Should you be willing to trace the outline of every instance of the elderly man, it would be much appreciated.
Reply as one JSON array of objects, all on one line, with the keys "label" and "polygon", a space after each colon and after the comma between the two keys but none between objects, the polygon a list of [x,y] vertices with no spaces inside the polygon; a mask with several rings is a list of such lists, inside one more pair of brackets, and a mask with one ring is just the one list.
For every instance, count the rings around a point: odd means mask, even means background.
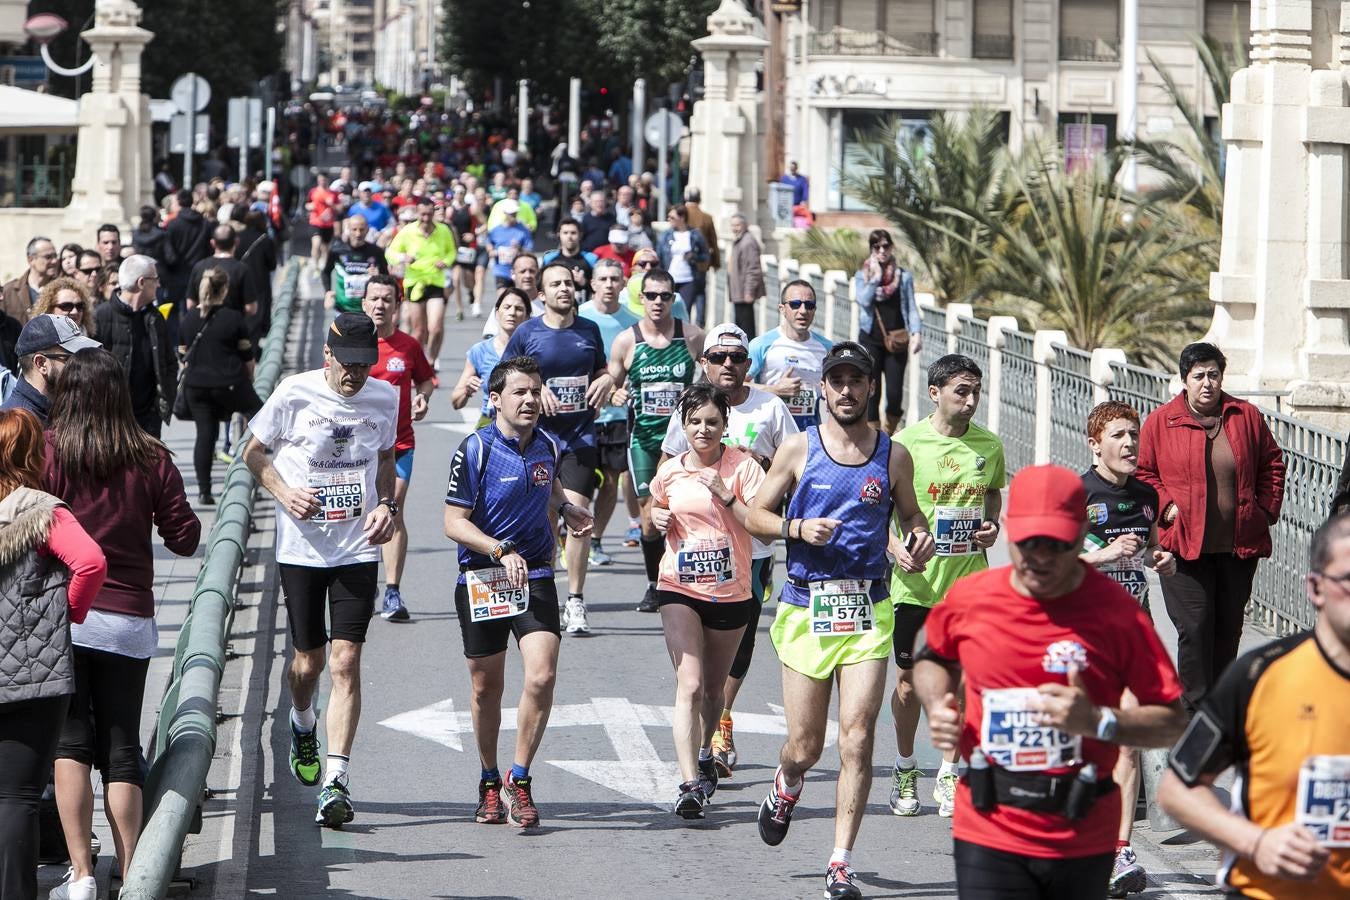
[{"label": "elderly man", "polygon": [[748,221],[742,213],[735,213],[730,220],[733,243],[728,273],[728,294],[734,309],[734,322],[752,339],[756,334],[755,302],[765,295],[765,285],[760,260],[762,249],[757,239],[748,230]]},{"label": "elderly man", "polygon": [[95,308],[94,320],[99,341],[121,364],[130,384],[134,415],[145,432],[159,438],[163,424],[169,420],[177,389],[177,367],[168,333],[167,323],[154,303],[159,280],[155,261],[150,257],[137,254],[123,260],[118,272],[118,288],[109,300]]},{"label": "elderly man", "polygon": [[39,236],[31,239],[26,248],[27,270],[0,288],[0,305],[9,316],[22,323],[27,321],[42,287],[58,275],[59,267],[59,255],[52,241],[48,238]]}]

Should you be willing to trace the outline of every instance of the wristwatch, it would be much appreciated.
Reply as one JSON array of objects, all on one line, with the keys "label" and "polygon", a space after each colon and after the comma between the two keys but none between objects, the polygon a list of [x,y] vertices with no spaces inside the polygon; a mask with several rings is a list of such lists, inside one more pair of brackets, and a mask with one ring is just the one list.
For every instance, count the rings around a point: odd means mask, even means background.
[{"label": "wristwatch", "polygon": [[389,498],[381,498],[376,505],[385,505],[389,510],[391,515],[397,516],[399,512],[399,505],[396,500]]},{"label": "wristwatch", "polygon": [[1096,731],[1096,738],[1101,741],[1114,742],[1118,731],[1118,719],[1113,710],[1108,707],[1099,707],[1099,718]]},{"label": "wristwatch", "polygon": [[516,551],[516,542],[509,540],[503,540],[492,550],[491,556],[494,561],[500,562],[504,556]]}]

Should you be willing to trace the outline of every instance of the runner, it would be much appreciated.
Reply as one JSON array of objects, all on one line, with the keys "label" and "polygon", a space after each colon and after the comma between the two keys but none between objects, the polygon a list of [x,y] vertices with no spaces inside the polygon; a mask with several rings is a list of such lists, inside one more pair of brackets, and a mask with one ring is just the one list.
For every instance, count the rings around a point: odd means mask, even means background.
[{"label": "runner", "polygon": [[321,272],[327,265],[326,255],[328,247],[333,238],[336,219],[335,207],[338,202],[338,195],[329,189],[327,176],[320,173],[315,175],[315,186],[309,191],[305,207],[308,212],[308,222],[312,229],[310,258],[309,263],[315,273]]},{"label": "runner", "polygon": [[[602,407],[595,424],[601,481],[595,499],[595,528],[592,535],[589,556],[590,564],[603,566],[612,564],[612,557],[603,550],[602,539],[616,504],[620,483],[627,478],[627,452],[630,436],[627,411],[620,407],[607,403]],[[621,264],[616,260],[599,260],[594,267],[591,283],[591,298],[580,307],[579,315],[596,323],[601,332],[607,360],[611,353],[614,340],[618,335],[639,322],[640,318],[620,303],[619,296],[623,281]],[[626,493],[632,495],[631,481]]]},{"label": "runner", "polygon": [[[896,561],[908,570],[920,571],[935,547],[915,498],[910,454],[866,423],[867,399],[876,386],[870,354],[855,342],[840,342],[832,348],[823,365],[823,392],[827,414],[821,424],[787,440],[774,457],[772,467],[757,494],[747,521],[748,531],[766,541],[780,537],[787,541],[787,580],[770,634],[783,664],[783,693],[788,732],[769,794],[758,811],[759,836],[772,847],[784,841],[808,771],[822,753],[833,683],[839,680],[839,777],[836,794],[834,845],[826,870],[826,897],[861,898],[850,856],[870,790],[874,729],[886,684],[886,659],[891,649],[893,615],[884,580],[889,567],[883,538],[894,507],[912,535]],[[790,493],[786,518],[775,512]]]},{"label": "runner", "polygon": [[322,281],[325,292],[325,309],[336,309],[340,312],[361,312],[365,288],[373,275],[389,273],[384,251],[375,244],[367,241],[369,227],[364,217],[358,214],[346,219],[346,239],[332,242],[322,272]]},{"label": "runner", "polygon": [[[1159,787],[1159,803],[1191,832],[1216,844],[1225,853],[1218,878],[1220,885],[1245,897],[1272,900],[1331,900],[1350,896],[1350,832],[1346,819],[1346,798],[1350,796],[1350,586],[1350,515],[1341,513],[1326,521],[1313,536],[1305,591],[1317,614],[1313,629],[1272,642],[1235,660],[1202,701],[1184,736],[1172,751],[1170,766]],[[1237,769],[1241,791],[1234,790],[1232,811],[1221,804],[1210,786],[1229,767]]]},{"label": "runner", "polygon": [[[594,322],[577,316],[571,270],[564,264],[554,262],[541,271],[545,308],[544,314],[519,325],[507,345],[502,357],[529,356],[537,362],[544,381],[542,425],[561,443],[558,477],[568,502],[586,510],[598,484],[599,455],[596,444],[595,415],[611,393],[601,332]],[[563,615],[568,634],[586,634],[590,631],[583,594],[590,546],[589,536],[568,535],[564,549],[569,591]]]},{"label": "runner", "polygon": [[[522,252],[515,257],[510,269],[511,279],[509,285],[519,289],[530,298],[529,317],[541,316],[545,307],[538,287],[539,283],[540,268],[538,260],[532,253]],[[495,316],[491,316],[486,319],[480,336],[487,338],[494,336],[497,332],[497,321]],[[496,287],[493,294],[498,296],[506,287]]]},{"label": "runner", "polygon": [[[1085,491],[1077,474],[1056,465],[1023,468],[1011,482],[1005,522],[1012,564],[961,578],[929,615],[915,663],[914,684],[925,709],[934,744],[943,752],[956,747],[972,762],[958,789],[953,831],[958,896],[963,900],[991,900],[1018,897],[1064,900],[1099,900],[1106,897],[1122,798],[1109,776],[1120,744],[1148,747],[1170,743],[1185,725],[1180,682],[1147,614],[1118,584],[1082,562],[1078,555],[1087,532]],[[1139,700],[1137,709],[1113,709],[1127,687]]]},{"label": "runner", "polygon": [[489,401],[487,386],[493,368],[498,364],[509,341],[518,326],[529,317],[530,304],[526,294],[517,288],[507,288],[498,295],[493,316],[498,326],[496,334],[470,347],[466,354],[465,366],[452,393],[452,404],[455,409],[462,409],[474,394],[481,392],[480,417],[476,427],[481,428],[488,424],[494,412]]},{"label": "runner", "polygon": [[[1173,555],[1159,546],[1155,521],[1159,508],[1157,491],[1135,477],[1140,428],[1139,414],[1129,405],[1115,400],[1096,405],[1087,419],[1088,442],[1095,464],[1080,476],[1087,495],[1088,533],[1084,540],[1082,559],[1123,586],[1147,613],[1149,609],[1146,568],[1152,568],[1161,576],[1171,576],[1177,568]],[[1144,891],[1148,879],[1130,844],[1141,777],[1139,750],[1123,746],[1112,777],[1122,790],[1121,816],[1109,892],[1111,898]],[[1122,709],[1138,705],[1128,689],[1121,697]]]},{"label": "runner", "polygon": [[[342,313],[328,328],[324,350],[326,368],[290,376],[282,381],[250,423],[252,436],[245,450],[245,461],[257,481],[274,496],[283,513],[276,516],[276,557],[295,653],[286,675],[293,703],[289,718],[292,734],[289,762],[294,777],[307,787],[322,783],[315,822],[335,829],[355,818],[349,790],[349,760],[360,712],[360,659],[375,599],[381,545],[392,539],[399,511],[394,493],[397,388],[368,376],[379,355],[375,324],[364,314]],[[328,664],[332,687],[326,724],[328,751],[325,765],[320,762],[314,699],[329,642]]]},{"label": "runner", "polygon": [[541,264],[546,266],[555,261],[562,262],[570,268],[573,274],[576,298],[584,302],[589,287],[597,257],[595,253],[580,250],[580,224],[573,218],[564,218],[559,224],[557,229],[559,248],[545,253],[541,260]]},{"label": "runner", "polygon": [[685,819],[704,819],[704,809],[718,785],[718,773],[712,757],[711,740],[718,724],[721,692],[741,638],[759,611],[752,584],[751,539],[744,526],[748,507],[764,478],[764,470],[749,451],[722,444],[731,411],[726,395],[711,384],[697,384],[685,390],[679,398],[677,417],[689,448],[663,463],[650,483],[653,524],[665,536],[667,551],[661,565],[657,592],[667,649],[675,666],[677,684],[673,732],[682,779],[673,812]]},{"label": "runner", "polygon": [[[914,489],[921,509],[935,536],[936,556],[922,573],[909,575],[896,568],[891,575],[891,600],[895,605],[895,660],[898,668],[896,687],[891,699],[898,753],[892,773],[890,809],[897,816],[914,816],[920,812],[917,766],[913,748],[922,706],[914,693],[912,676],[914,640],[933,606],[940,602],[958,578],[987,568],[986,550],[997,540],[1005,474],[1003,446],[996,436],[972,422],[981,397],[982,371],[971,358],[953,353],[937,360],[928,369],[928,394],[935,407],[930,416],[902,430],[892,438],[907,448],[914,462]],[[953,816],[959,756],[952,750],[945,757],[936,777],[933,793],[940,817]],[[901,539],[892,531],[891,550],[895,554]]]},{"label": "runner", "polygon": [[371,370],[371,377],[392,384],[398,389],[397,428],[395,447],[395,485],[393,498],[401,512],[395,516],[395,534],[382,548],[386,584],[381,607],[381,616],[387,621],[408,621],[410,616],[401,596],[400,581],[407,554],[408,535],[405,520],[401,513],[407,494],[413,468],[415,440],[413,421],[421,421],[428,412],[430,398],[434,390],[434,372],[417,342],[409,335],[397,329],[401,299],[397,280],[386,274],[373,275],[365,289],[362,305],[365,313],[373,321],[379,338],[377,363]]},{"label": "runner", "polygon": [[[765,468],[784,441],[799,431],[784,402],[772,394],[746,384],[746,374],[750,364],[746,333],[733,324],[725,323],[714,327],[706,338],[704,352],[699,361],[704,368],[708,381],[726,394],[730,405],[729,421],[722,438],[723,443],[747,450]],[[730,777],[736,765],[737,753],[734,742],[734,725],[731,712],[753,656],[759,612],[771,594],[774,560],[771,545],[751,537],[751,595],[757,605],[756,613],[743,635],[722,690],[721,713],[711,746],[712,757],[719,777]],[[662,447],[662,462],[690,449],[680,418],[672,416]]]},{"label": "runner", "polygon": [[517,221],[518,201],[506,199],[498,202],[497,209],[505,211],[503,223],[494,225],[490,219],[485,243],[490,256],[495,260],[493,271],[499,289],[510,285],[512,278],[512,265],[519,252],[532,250],[534,245],[531,231]]},{"label": "runner", "polygon": [[[640,250],[635,253],[631,267],[631,273],[623,294],[627,308],[641,318],[645,313],[644,299],[642,295],[645,278],[650,271],[660,270],[659,254],[652,248],[644,251]],[[677,295],[670,310],[670,317],[682,321],[688,321],[687,309],[682,298]]]},{"label": "runner", "polygon": [[694,359],[701,354],[704,336],[699,327],[672,319],[670,313],[675,297],[673,278],[662,269],[652,269],[643,277],[642,288],[645,316],[639,323],[616,337],[610,354],[609,373],[615,385],[627,385],[617,390],[610,402],[632,405],[632,423],[628,467],[640,508],[642,553],[649,587],[636,609],[641,612],[657,612],[656,583],[665,543],[651,522],[649,483],[658,466],[662,441],[679,395],[694,380]]},{"label": "runner", "polygon": [[809,282],[798,279],[789,282],[783,287],[779,304],[780,322],[779,326],[754,339],[750,345],[750,378],[756,385],[777,395],[787,404],[799,428],[803,429],[819,422],[817,407],[822,362],[833,342],[811,329],[816,315],[817,302],[813,287]]},{"label": "runner", "polygon": [[457,252],[455,237],[449,227],[434,220],[436,209],[430,198],[419,199],[417,221],[402,227],[389,245],[387,257],[391,265],[402,268],[404,288],[408,302],[405,312],[408,318],[408,331],[421,344],[428,359],[438,368],[444,325],[446,280],[456,260]]},{"label": "runner", "polygon": [[[447,537],[459,544],[455,606],[473,687],[472,719],[481,767],[476,822],[490,824],[510,823],[523,828],[538,827],[540,817],[532,796],[530,765],[539,748],[552,706],[560,632],[552,563],[555,550],[555,523],[561,513],[572,533],[584,536],[592,527],[589,513],[565,500],[559,476],[561,443],[536,425],[542,410],[542,381],[537,363],[528,357],[507,358],[493,369],[488,391],[497,415],[493,422],[464,439],[451,462],[444,526]],[[504,785],[497,761],[506,652],[510,636],[514,635],[522,657],[525,685],[518,704],[514,761]],[[502,805],[502,789],[507,795],[506,810]]]}]

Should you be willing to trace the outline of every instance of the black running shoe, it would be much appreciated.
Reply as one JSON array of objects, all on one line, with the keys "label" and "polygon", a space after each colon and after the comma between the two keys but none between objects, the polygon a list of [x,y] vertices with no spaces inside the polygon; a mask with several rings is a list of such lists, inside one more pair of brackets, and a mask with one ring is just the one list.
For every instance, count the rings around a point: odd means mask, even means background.
[{"label": "black running shoe", "polygon": [[770,846],[776,846],[784,840],[789,829],[792,813],[800,797],[791,797],[781,792],[777,786],[778,777],[776,773],[768,795],[759,809],[757,823],[761,839]]},{"label": "black running shoe", "polygon": [[699,776],[698,780],[707,798],[711,799],[717,790],[719,778],[715,762],[712,758],[704,760],[700,758],[698,762]]},{"label": "black running shoe", "polygon": [[479,790],[480,800],[476,813],[475,822],[482,824],[504,824],[507,819],[506,809],[502,802],[501,795],[502,783],[500,779],[480,780]]},{"label": "black running shoe", "polygon": [[681,783],[679,788],[680,792],[674,806],[674,812],[681,817],[688,820],[701,819],[705,818],[704,810],[707,800],[699,781]]},{"label": "black running shoe", "polygon": [[852,868],[846,864],[841,862],[830,863],[827,870],[824,897],[828,900],[861,900],[863,895],[855,883],[856,874]]},{"label": "black running shoe", "polygon": [[658,612],[659,606],[653,586],[649,586],[646,591],[643,598],[636,608],[637,612],[652,613]]}]

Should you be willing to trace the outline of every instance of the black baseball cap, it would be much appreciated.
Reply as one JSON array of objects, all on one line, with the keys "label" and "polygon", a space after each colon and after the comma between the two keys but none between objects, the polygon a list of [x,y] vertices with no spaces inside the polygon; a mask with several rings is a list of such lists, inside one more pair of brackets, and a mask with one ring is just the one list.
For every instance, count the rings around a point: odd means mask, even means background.
[{"label": "black baseball cap", "polygon": [[369,317],[361,313],[340,313],[327,331],[326,344],[335,359],[344,365],[374,365],[378,359],[378,339],[375,325]]},{"label": "black baseball cap", "polygon": [[822,377],[838,366],[851,366],[859,370],[864,376],[873,377],[873,360],[870,352],[858,343],[851,341],[842,341],[834,344],[830,351],[825,356],[822,366]]},{"label": "black baseball cap", "polygon": [[71,318],[50,314],[44,314],[35,317],[25,324],[16,342],[15,351],[17,356],[22,357],[59,347],[70,353],[102,346],[99,342],[88,337],[79,326]]}]

